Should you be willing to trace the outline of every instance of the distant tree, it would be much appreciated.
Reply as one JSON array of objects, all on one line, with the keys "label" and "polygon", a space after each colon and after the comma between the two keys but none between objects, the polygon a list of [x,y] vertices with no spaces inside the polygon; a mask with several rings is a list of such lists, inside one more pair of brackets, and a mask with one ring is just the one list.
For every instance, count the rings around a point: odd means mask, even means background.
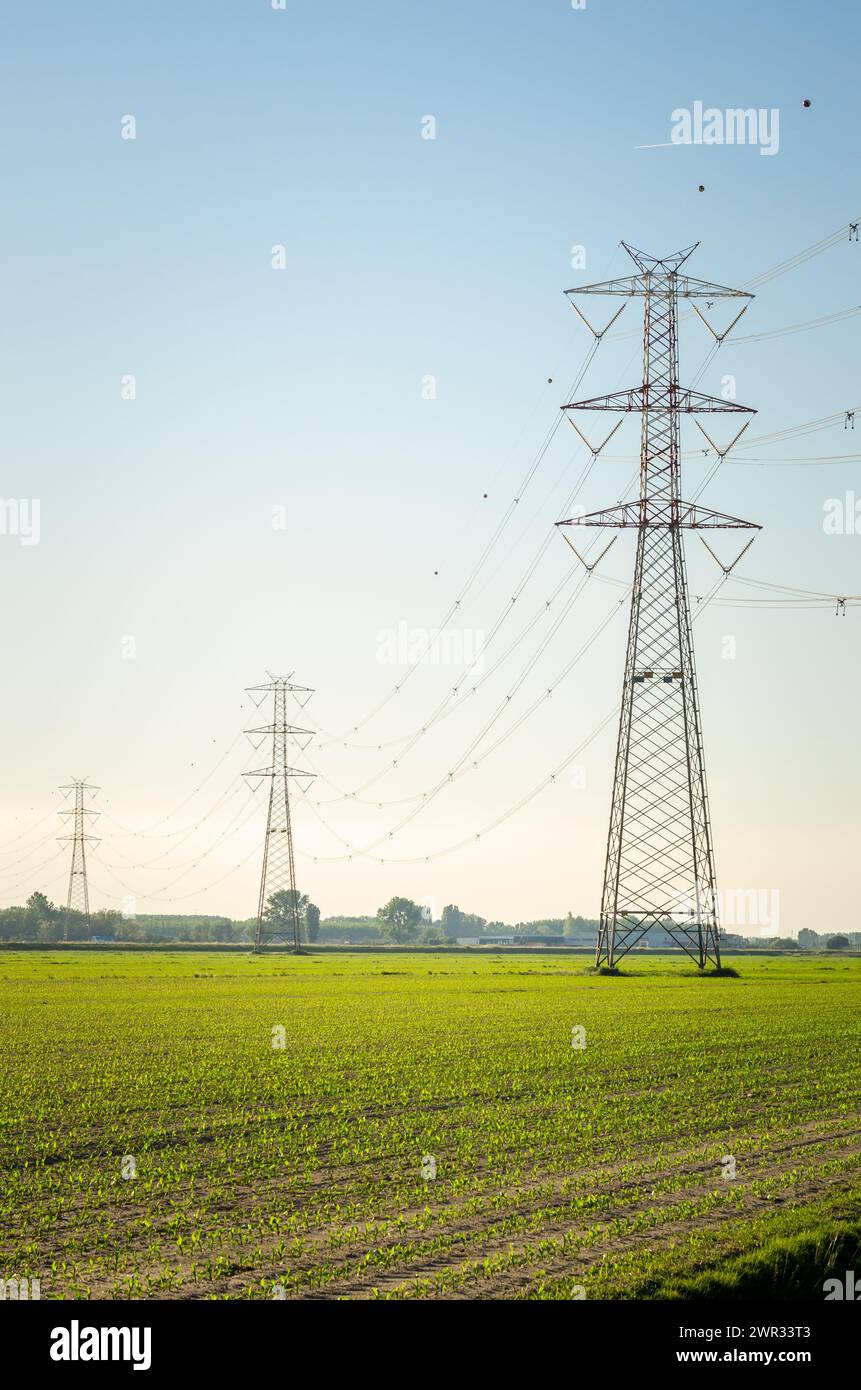
[{"label": "distant tree", "polygon": [[377,915],[384,938],[390,941],[401,944],[414,940],[423,921],[422,908],[411,900],[401,897],[393,897],[385,906],[379,909]]},{"label": "distant tree", "polygon": [[27,907],[14,906],[0,911],[0,940],[21,941],[35,939],[36,930]]},{"label": "distant tree", "polygon": [[43,892],[35,891],[27,900],[26,906],[28,910],[38,918],[49,917],[55,913],[56,909]]},{"label": "distant tree", "polygon": [[441,925],[444,935],[448,938],[452,939],[462,935],[462,923],[463,915],[458,907],[454,905],[448,905],[443,908],[441,919]]},{"label": "distant tree", "polygon": [[28,898],[26,906],[36,939],[43,941],[54,941],[58,939],[62,932],[58,910],[43,893],[36,891]]},{"label": "distant tree", "polygon": [[480,936],[485,929],[487,924],[485,919],[476,914],[462,914],[461,928],[463,933],[469,936]]},{"label": "distant tree", "polygon": [[836,935],[829,938],[826,944],[828,950],[841,950],[848,949],[850,945],[849,940],[844,935]]},{"label": "distant tree", "polygon": [[292,937],[294,928],[294,904],[299,923],[299,936],[301,941],[304,936],[304,917],[309,901],[308,897],[288,888],[275,893],[268,898],[263,915],[264,919],[271,927],[288,937]]},{"label": "distant tree", "polygon": [[769,948],[776,950],[798,950],[798,942],[792,938],[775,938],[770,941]]},{"label": "distant tree", "polygon": [[425,945],[441,945],[445,943],[446,938],[438,925],[428,924],[420,932],[418,938],[419,943]]},{"label": "distant tree", "polygon": [[306,906],[305,911],[305,925],[308,943],[313,943],[317,941],[320,927],[320,910],[315,904],[309,901]]},{"label": "distant tree", "polygon": [[61,908],[57,909],[49,926],[40,926],[40,940],[59,940],[65,938],[69,941],[86,941],[89,934],[86,918],[82,912],[72,909]]},{"label": "distant tree", "polygon": [[124,920],[121,913],[115,910],[100,910],[91,915],[91,933],[93,937],[99,937],[105,940],[109,941],[118,939],[118,932]]}]

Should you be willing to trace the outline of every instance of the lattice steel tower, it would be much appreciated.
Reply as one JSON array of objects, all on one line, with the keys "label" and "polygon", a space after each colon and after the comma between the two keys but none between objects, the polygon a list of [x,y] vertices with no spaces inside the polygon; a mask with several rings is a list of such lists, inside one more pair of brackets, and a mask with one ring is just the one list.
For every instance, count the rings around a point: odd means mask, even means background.
[{"label": "lattice steel tower", "polygon": [[82,913],[84,920],[87,940],[91,940],[91,928],[86,861],[86,844],[98,844],[99,840],[85,832],[88,818],[96,818],[98,814],[87,807],[86,800],[88,795],[95,793],[100,789],[88,783],[86,779],[73,779],[73,783],[62,786],[60,790],[64,792],[74,792],[74,809],[59,812],[62,818],[73,818],[72,834],[60,838],[59,843],[72,843],[72,856],[66,905],[63,940],[68,943],[69,912],[73,910]]},{"label": "lattice steel tower", "polygon": [[[289,767],[288,746],[291,741],[304,749],[313,736],[312,731],[297,728],[287,723],[287,697],[291,697],[303,708],[314,691],[291,683],[291,678],[274,678],[266,685],[250,688],[248,694],[261,693],[261,701],[270,692],[273,696],[273,722],[269,725],[246,731],[250,735],[271,735],[271,766],[244,774],[251,779],[271,779],[255,937],[255,952],[268,943],[291,942],[295,951],[300,951],[301,939],[298,890],[296,878],[291,817],[290,779],[305,779],[309,786],[314,774]],[[285,891],[289,893],[286,913],[279,918],[272,916],[269,907],[272,896]]]},{"label": "lattice steel tower", "polygon": [[[711,397],[678,385],[677,301],[686,299],[720,344],[744,311],[752,295],[678,274],[695,246],[660,260],[622,243],[637,267],[637,274],[567,292],[644,298],[644,362],[642,386],[567,405],[563,409],[642,413],[639,499],[557,524],[638,529],[637,545],[596,958],[596,964],[611,967],[654,926],[661,926],[702,969],[709,963],[720,968],[720,938],[710,822],[682,534],[683,529],[759,527],[681,500],[679,481],[679,416],[724,411],[748,417],[728,447],[721,451],[699,427],[721,460],[746,428],[753,411],[730,400]],[[723,334],[717,334],[695,303],[729,298],[746,301]]]}]

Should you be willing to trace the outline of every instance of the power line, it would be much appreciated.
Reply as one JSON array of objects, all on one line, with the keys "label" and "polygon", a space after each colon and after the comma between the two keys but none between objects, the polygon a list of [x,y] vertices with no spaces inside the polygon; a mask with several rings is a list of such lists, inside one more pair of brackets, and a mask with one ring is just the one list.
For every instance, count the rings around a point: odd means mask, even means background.
[{"label": "power line", "polygon": [[[562,417],[559,413],[549,429],[516,494],[512,499],[491,537],[485,546],[459,594],[448,610],[439,627],[444,629],[461,606],[480,572],[502,535],[543,460],[562,422]],[[376,706],[350,728],[337,735],[322,729],[329,744],[343,743],[348,735],[357,733],[397,696],[418,667],[418,663],[409,668],[401,679]],[[585,375],[597,349],[597,343],[593,343],[571,389],[575,390]]]}]

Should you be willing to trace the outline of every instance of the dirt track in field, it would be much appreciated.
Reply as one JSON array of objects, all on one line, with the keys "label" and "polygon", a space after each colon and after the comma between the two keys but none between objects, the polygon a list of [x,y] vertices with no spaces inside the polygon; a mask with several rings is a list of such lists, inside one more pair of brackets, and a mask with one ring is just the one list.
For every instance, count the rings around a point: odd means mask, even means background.
[{"label": "dirt track in field", "polygon": [[[689,1149],[650,1160],[643,1155],[592,1167],[582,1175],[554,1173],[494,1188],[489,1170],[487,1187],[403,1214],[406,1220],[430,1212],[429,1230],[396,1230],[371,1238],[371,1245],[394,1256],[392,1267],[357,1269],[370,1246],[367,1237],[331,1244],[334,1224],[325,1225],[303,1237],[303,1253],[287,1258],[275,1252],[276,1237],[254,1239],[255,1259],[237,1249],[230,1272],[206,1283],[189,1279],[181,1290],[155,1296],[173,1298],[242,1297],[250,1285],[262,1279],[278,1282],[287,1266],[298,1285],[287,1292],[290,1299],[364,1299],[401,1293],[410,1296],[412,1284],[501,1257],[512,1262],[506,1269],[470,1269],[468,1278],[454,1288],[420,1290],[422,1297],[498,1299],[514,1297],[545,1278],[568,1275],[588,1285],[589,1272],[606,1259],[639,1249],[653,1251],[696,1234],[788,1205],[804,1205],[845,1187],[846,1171],[816,1173],[830,1163],[851,1164],[861,1151],[861,1116],[856,1123],[844,1116],[831,1127],[821,1121],[803,1128],[796,1137],[762,1152],[749,1152],[740,1157],[735,1185],[720,1177],[719,1165]],[[235,1188],[228,1205],[236,1225],[259,1208],[278,1210],[277,1182]],[[725,1185],[737,1187],[733,1206],[679,1217],[673,1210],[679,1201],[700,1202]],[[140,1210],[127,1206],[115,1212],[119,1235],[143,1254],[147,1241],[135,1226]],[[310,1180],[307,1195],[335,1191],[350,1172],[321,1169]],[[610,1222],[635,1220],[651,1210],[649,1225],[634,1231],[609,1231]],[[767,1180],[779,1185],[770,1196],[749,1190],[751,1184]],[[102,1279],[91,1287],[93,1298],[108,1297],[113,1285]],[[478,1197],[486,1203],[504,1196],[503,1207],[469,1211]],[[534,1228],[514,1231],[499,1229],[509,1221],[534,1221]],[[570,1208],[585,1194],[594,1200],[587,1214]],[[441,1233],[447,1243],[443,1249],[421,1249]],[[190,1273],[192,1259],[171,1260],[177,1270]],[[558,1249],[535,1250],[541,1242],[556,1242]],[[792,1175],[800,1167],[814,1168],[800,1177]],[[618,1175],[636,1165],[636,1177]],[[576,1250],[560,1248],[564,1237]],[[672,1190],[654,1192],[666,1183]]]}]

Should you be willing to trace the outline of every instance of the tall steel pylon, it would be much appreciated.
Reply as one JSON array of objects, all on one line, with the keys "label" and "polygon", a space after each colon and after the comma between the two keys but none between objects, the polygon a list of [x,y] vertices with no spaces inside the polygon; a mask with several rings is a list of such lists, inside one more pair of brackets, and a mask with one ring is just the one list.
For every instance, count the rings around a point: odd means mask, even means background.
[{"label": "tall steel pylon", "polygon": [[[661,926],[700,967],[720,966],[720,936],[714,862],[682,532],[687,529],[740,528],[759,530],[759,526],[680,500],[679,416],[723,411],[748,417],[727,448],[720,450],[696,423],[721,460],[745,430],[754,411],[733,401],[711,397],[678,385],[678,299],[686,300],[720,344],[754,296],[678,273],[698,244],[660,260],[623,243],[639,273],[567,292],[643,298],[644,304],[643,382],[639,387],[565,405],[564,410],[641,412],[640,498],[557,524],[564,526],[638,528],[637,544],[596,957],[596,965],[611,967],[655,926]],[[726,330],[718,335],[696,304],[730,298],[746,301]]]},{"label": "tall steel pylon", "polygon": [[[271,766],[244,774],[251,779],[270,779],[270,788],[255,936],[255,952],[268,943],[291,942],[295,951],[300,951],[301,937],[291,815],[290,779],[305,779],[309,786],[314,774],[289,767],[288,746],[291,741],[304,750],[313,735],[312,731],[297,728],[287,723],[287,699],[290,695],[301,709],[314,691],[291,683],[291,678],[273,678],[268,684],[247,689],[249,694],[261,694],[261,702],[270,692],[273,696],[273,722],[269,725],[246,731],[249,736],[271,736]],[[283,891],[289,892],[286,917],[279,919],[267,914],[271,897]]]},{"label": "tall steel pylon", "polygon": [[68,942],[69,912],[73,910],[83,914],[87,940],[91,940],[91,925],[86,862],[86,845],[99,843],[98,839],[86,833],[87,818],[95,818],[99,815],[86,806],[86,797],[95,793],[100,789],[88,783],[87,779],[73,779],[72,783],[59,787],[62,792],[74,792],[74,809],[59,812],[62,818],[73,818],[72,834],[60,838],[59,843],[71,843],[72,851],[63,938],[64,942]]}]

